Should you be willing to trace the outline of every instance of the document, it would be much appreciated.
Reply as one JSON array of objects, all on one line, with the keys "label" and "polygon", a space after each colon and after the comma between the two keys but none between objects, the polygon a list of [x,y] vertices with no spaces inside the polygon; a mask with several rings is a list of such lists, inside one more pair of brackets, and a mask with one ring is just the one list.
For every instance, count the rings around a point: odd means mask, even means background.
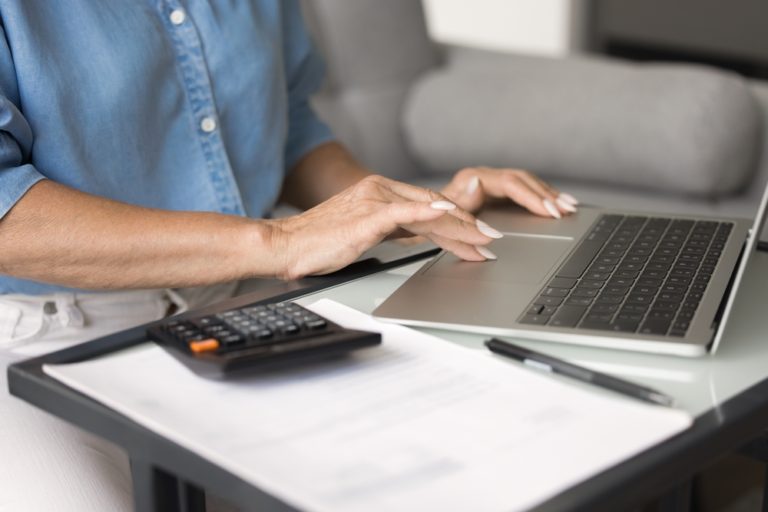
[{"label": "document", "polygon": [[325,298],[308,308],[349,328],[382,331],[383,344],[340,359],[229,381],[212,381],[198,377],[154,344],[146,344],[96,360],[44,367],[46,373],[173,441],[197,453],[299,509],[311,511],[400,511],[404,510],[479,511],[522,511],[688,428],[692,419],[684,412],[646,404],[606,391],[573,384],[402,326],[384,323]]}]

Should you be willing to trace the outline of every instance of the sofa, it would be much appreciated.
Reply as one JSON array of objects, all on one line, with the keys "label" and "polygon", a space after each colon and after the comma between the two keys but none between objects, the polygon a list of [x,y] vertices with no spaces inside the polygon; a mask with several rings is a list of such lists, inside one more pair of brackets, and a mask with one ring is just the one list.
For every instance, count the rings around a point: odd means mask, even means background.
[{"label": "sofa", "polygon": [[438,189],[456,169],[473,165],[507,166],[532,170],[585,203],[641,210],[751,217],[768,177],[768,86],[716,68],[688,64],[636,63],[597,56],[581,55],[558,58],[517,55],[435,44],[429,37],[420,0],[306,0],[303,5],[310,30],[327,66],[326,84],[313,100],[317,111],[361,161],[381,174]]}]

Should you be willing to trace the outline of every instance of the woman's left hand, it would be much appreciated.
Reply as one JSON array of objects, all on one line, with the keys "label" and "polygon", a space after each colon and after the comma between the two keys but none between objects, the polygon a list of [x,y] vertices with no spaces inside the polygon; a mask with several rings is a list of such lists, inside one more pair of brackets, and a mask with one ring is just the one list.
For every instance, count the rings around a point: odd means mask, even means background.
[{"label": "woman's left hand", "polygon": [[456,173],[450,183],[442,190],[443,194],[467,211],[477,211],[483,206],[488,198],[510,199],[537,215],[558,218],[576,212],[577,200],[569,194],[560,192],[530,172],[516,169],[500,169],[485,167],[472,167],[463,169]]}]

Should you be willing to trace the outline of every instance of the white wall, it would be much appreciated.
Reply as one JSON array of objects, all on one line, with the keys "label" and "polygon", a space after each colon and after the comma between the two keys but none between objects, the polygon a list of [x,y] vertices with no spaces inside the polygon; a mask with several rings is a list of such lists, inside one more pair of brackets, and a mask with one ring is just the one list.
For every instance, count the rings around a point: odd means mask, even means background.
[{"label": "white wall", "polygon": [[553,55],[562,55],[572,50],[574,37],[571,30],[573,16],[577,13],[574,6],[577,0],[423,0],[432,36],[438,41],[472,46],[496,50]]}]

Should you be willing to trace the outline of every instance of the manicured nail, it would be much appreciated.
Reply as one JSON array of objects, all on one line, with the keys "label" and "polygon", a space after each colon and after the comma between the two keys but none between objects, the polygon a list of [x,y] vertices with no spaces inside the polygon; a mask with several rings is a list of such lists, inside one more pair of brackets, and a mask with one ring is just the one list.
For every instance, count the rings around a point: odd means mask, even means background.
[{"label": "manicured nail", "polygon": [[543,201],[543,205],[548,212],[551,216],[557,219],[561,219],[562,217],[561,213],[559,212],[555,206],[550,200],[546,199],[544,200]]},{"label": "manicured nail", "polygon": [[475,249],[484,257],[488,260],[497,260],[497,256],[491,251],[487,248],[483,246],[475,246]]},{"label": "manicured nail", "polygon": [[563,198],[558,197],[555,201],[558,206],[562,209],[564,210],[572,213],[577,212],[577,208],[571,204],[562,199]]},{"label": "manicured nail", "polygon": [[504,235],[500,232],[478,218],[476,221],[476,225],[478,229],[482,233],[487,236],[495,239],[502,238]]},{"label": "manicured nail", "polygon": [[466,194],[469,195],[473,194],[477,189],[479,185],[480,181],[478,177],[477,176],[473,176],[470,180],[466,188]]},{"label": "manicured nail", "polygon": [[580,204],[580,202],[573,196],[567,193],[560,193],[558,197],[558,199],[559,199],[573,206]]},{"label": "manicured nail", "polygon": [[449,211],[456,209],[456,205],[448,201],[442,200],[431,202],[430,207],[437,210]]}]

